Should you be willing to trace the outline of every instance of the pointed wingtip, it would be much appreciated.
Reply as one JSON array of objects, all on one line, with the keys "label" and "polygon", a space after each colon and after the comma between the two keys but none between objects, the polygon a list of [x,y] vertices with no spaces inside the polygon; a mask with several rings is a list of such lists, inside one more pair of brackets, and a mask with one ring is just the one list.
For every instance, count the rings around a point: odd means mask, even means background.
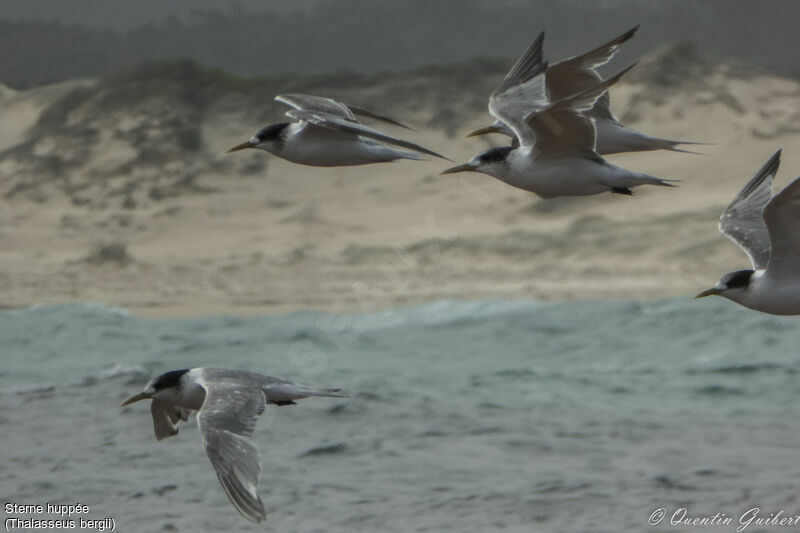
[{"label": "pointed wingtip", "polygon": [[636,66],[639,62],[635,62],[616,74],[599,83],[596,87],[587,90],[587,92],[595,90],[597,88],[601,87],[607,90],[614,85],[628,72]]},{"label": "pointed wingtip", "polygon": [[609,46],[618,47],[630,40],[637,32],[640,28],[640,24],[637,25],[621,34],[606,45],[604,46]]},{"label": "pointed wingtip", "polygon": [[621,71],[620,76],[623,75],[638,65],[638,61],[637,61],[635,62],[634,62],[629,66],[623,70]]},{"label": "pointed wingtip", "polygon": [[782,153],[782,149],[778,149],[770,158],[764,166],[764,171],[769,175],[774,175],[777,171],[779,166]]},{"label": "pointed wingtip", "polygon": [[624,75],[636,66],[637,66],[638,62],[633,63],[616,74],[608,78],[599,84],[597,85],[602,87],[608,88],[612,86],[618,82]]},{"label": "pointed wingtip", "polygon": [[442,155],[432,151],[427,151],[422,152],[421,153],[433,156],[447,161],[452,163],[454,161]]},{"label": "pointed wingtip", "polygon": [[[710,157],[710,156],[711,155],[700,152],[685,149],[676,147],[677,146],[673,146],[668,148],[668,150],[676,152],[689,154]],[[678,144],[682,144],[684,143],[680,143]]]},{"label": "pointed wingtip", "polygon": [[[424,151],[416,150],[416,152],[423,155],[432,156],[441,159],[445,160],[452,163],[454,161],[440,154],[431,151],[425,150]],[[430,160],[424,157],[420,157],[415,160],[425,161]]]},{"label": "pointed wingtip", "polygon": [[384,119],[384,122],[413,132],[418,133],[418,130],[412,127],[411,127],[399,122],[392,119]]},{"label": "pointed wingtip", "polygon": [[254,509],[247,512],[237,508],[242,516],[251,522],[259,524],[264,521],[267,517],[267,513],[263,507],[263,503],[260,498],[258,500],[261,505],[261,509]]},{"label": "pointed wingtip", "polygon": [[636,34],[640,27],[640,24],[637,25],[630,29],[625,32],[615,39],[612,43],[617,46],[621,45],[625,43],[629,40]]}]

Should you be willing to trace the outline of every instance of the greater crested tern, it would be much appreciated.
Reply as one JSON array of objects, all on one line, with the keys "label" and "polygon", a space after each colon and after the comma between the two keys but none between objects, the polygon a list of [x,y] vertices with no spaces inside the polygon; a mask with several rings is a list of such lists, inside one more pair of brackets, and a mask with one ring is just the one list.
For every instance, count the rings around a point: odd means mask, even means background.
[{"label": "greater crested tern", "polygon": [[587,195],[609,192],[630,195],[632,187],[643,185],[672,186],[671,181],[624,169],[609,163],[595,151],[596,130],[592,119],[584,114],[631,66],[614,76],[578,93],[546,105],[525,115],[520,114],[520,100],[514,96],[518,91],[528,94],[526,101],[546,102],[545,74],[547,67],[540,48],[524,59],[528,78],[524,85],[517,84],[511,91],[505,89],[503,84],[493,93],[489,106],[492,114],[511,128],[517,140],[517,146],[493,148],[478,155],[467,163],[446,169],[442,174],[469,171],[485,173],[513,186],[532,192],[544,198]]},{"label": "greater crested tern", "polygon": [[[259,130],[246,142],[233,147],[228,152],[251,148],[260,149],[292,162],[305,165],[326,167],[351,166],[394,161],[400,159],[422,160],[421,153],[449,160],[443,156],[419,145],[384,133],[362,124],[357,120],[356,114],[409,129],[397,121],[358,107],[346,105],[328,98],[299,94],[276,95],[275,100],[291,107],[285,114],[293,121],[273,124]],[[389,144],[412,150],[413,152],[396,149]]]},{"label": "greater crested tern", "polygon": [[[549,102],[557,101],[593,87],[603,80],[596,68],[606,64],[615,56],[621,46],[637,32],[639,25],[618,37],[590,51],[547,67],[545,77],[545,99],[536,91],[532,94],[525,86],[530,80],[532,60],[541,53],[544,36],[543,31],[515,64],[490,99],[490,112],[496,119],[492,125],[470,132],[467,137],[493,133],[500,133],[514,138],[514,131],[506,121],[510,118],[508,112],[501,119],[492,108],[492,100],[502,99],[509,112],[516,111],[520,118],[533,111],[542,109]],[[673,151],[695,153],[676,147],[682,144],[705,144],[652,137],[623,125],[611,110],[609,93],[607,91],[584,113],[594,119],[597,133],[595,151],[601,155],[625,152],[663,149]]]},{"label": "greater crested tern", "polygon": [[263,413],[267,404],[292,405],[297,400],[311,396],[344,397],[337,389],[314,390],[279,378],[238,370],[201,367],[166,372],[151,380],[142,391],[122,403],[121,407],[140,400],[151,399],[151,411],[157,440],[177,435],[179,421],[186,421],[191,411],[198,411],[197,417],[198,427],[202,435],[203,445],[220,482],[231,502],[244,517],[253,522],[260,522],[267,516],[258,492],[261,465],[259,452],[252,439],[257,417]]},{"label": "greater crested tern", "polygon": [[734,271],[724,275],[715,286],[698,294],[696,298],[714,295],[722,296],[747,308],[775,315],[800,315],[800,178],[796,179],[774,196],[770,193],[780,162],[781,150],[778,150],[744,187],[720,216],[719,231],[740,247],[749,257],[753,268]]}]

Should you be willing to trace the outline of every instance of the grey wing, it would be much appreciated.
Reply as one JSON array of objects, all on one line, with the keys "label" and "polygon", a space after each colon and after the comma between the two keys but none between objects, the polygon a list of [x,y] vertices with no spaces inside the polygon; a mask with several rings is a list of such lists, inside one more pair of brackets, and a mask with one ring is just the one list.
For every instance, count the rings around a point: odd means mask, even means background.
[{"label": "grey wing", "polygon": [[259,478],[261,470],[260,455],[251,438],[257,418],[265,409],[266,399],[262,391],[250,383],[243,385],[232,380],[214,380],[212,384],[204,383],[207,392],[205,401],[197,417],[198,425],[202,435],[204,447],[220,482],[231,502],[244,517],[254,522],[261,522],[266,516],[266,511],[258,494]]},{"label": "grey wing", "polygon": [[528,121],[536,135],[536,140],[533,146],[535,159],[556,158],[563,156],[576,154],[589,155],[594,154],[596,139],[596,129],[592,119],[580,113],[570,110],[555,110],[543,111]]},{"label": "grey wing", "polygon": [[159,441],[167,437],[174,436],[179,432],[178,425],[180,421],[186,421],[191,411],[156,398],[151,401],[151,412],[153,420],[155,436]]},{"label": "grey wing", "polygon": [[546,106],[548,102],[546,87],[547,62],[543,60],[543,51],[542,47],[544,36],[543,31],[511,68],[502,81],[490,96],[488,108],[491,115],[511,128],[520,143],[527,146],[534,142],[533,133],[525,122],[523,117]]},{"label": "grey wing", "polygon": [[592,108],[585,113],[594,118],[607,120],[619,123],[619,119],[615,116],[611,110],[610,95],[609,91],[606,91],[596,102]]},{"label": "grey wing", "polygon": [[797,279],[800,272],[800,221],[800,178],[799,177],[772,198],[764,210],[764,216],[769,232],[771,243],[771,253],[767,268],[771,276],[778,279]]},{"label": "grey wing", "polygon": [[362,108],[339,102],[333,99],[309,95],[299,94],[276,95],[275,101],[286,104],[295,109],[300,110],[323,112],[343,117],[349,120],[357,121],[355,115],[359,115],[391,124],[414,131],[413,129],[393,119]]},{"label": "grey wing", "polygon": [[546,62],[543,61],[543,41],[545,34],[542,31],[526,50],[518,59],[492,94],[501,94],[510,88],[515,87],[539,75],[544,64],[546,69]]},{"label": "grey wing", "polygon": [[356,106],[345,104],[354,114],[377,120],[397,126],[413,131],[415,131],[414,129],[397,121],[393,119]]},{"label": "grey wing", "polygon": [[552,103],[543,110],[532,113],[524,119],[535,134],[535,158],[554,157],[577,153],[597,156],[594,152],[596,137],[596,130],[591,118],[582,113],[591,108],[601,96],[629,70],[632,66],[584,91]]},{"label": "grey wing", "polygon": [[321,112],[342,117],[349,120],[357,121],[352,111],[346,105],[329,98],[300,94],[287,94],[275,96],[275,101],[285,104],[297,110]]},{"label": "grey wing", "polygon": [[293,119],[307,122],[316,126],[336,131],[358,135],[402,147],[450,161],[449,159],[439,154],[414,143],[391,136],[357,122],[351,122],[340,117],[323,112],[315,112],[304,110],[289,110],[286,115]]},{"label": "grey wing", "polygon": [[547,73],[547,87],[550,100],[556,101],[594,86],[597,82],[602,81],[602,77],[597,73],[596,68],[609,62],[619,50],[620,46],[631,38],[638,31],[638,25],[623,34],[600,46],[590,51],[578,56],[564,60],[550,67]]},{"label": "grey wing", "polygon": [[746,252],[754,268],[759,269],[765,268],[770,259],[770,234],[765,217],[765,208],[770,200],[773,180],[779,166],[781,152],[779,149],[744,187],[722,213],[719,223],[719,231]]}]

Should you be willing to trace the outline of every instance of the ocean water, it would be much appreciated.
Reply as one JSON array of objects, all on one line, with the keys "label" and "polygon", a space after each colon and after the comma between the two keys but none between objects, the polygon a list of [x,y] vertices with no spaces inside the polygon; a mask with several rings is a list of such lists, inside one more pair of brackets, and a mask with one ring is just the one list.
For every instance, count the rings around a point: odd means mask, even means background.
[{"label": "ocean water", "polygon": [[[345,532],[468,531],[581,532],[736,531],[743,513],[757,507],[759,517],[800,515],[800,319],[757,314],[720,299],[712,300],[614,301],[547,303],[527,301],[442,302],[372,313],[333,314],[301,312],[278,316],[148,320],[102,305],[75,305],[0,312],[0,430],[2,434],[0,489],[6,519],[24,515],[6,510],[5,505],[86,504],[92,519],[113,518],[117,531],[218,531]],[[228,502],[203,451],[193,417],[176,437],[156,442],[145,402],[120,409],[118,403],[141,389],[148,379],[163,371],[197,366],[223,366],[272,374],[315,386],[344,388],[350,399],[309,398],[293,406],[268,408],[257,424],[255,440],[262,454],[261,496],[270,515],[260,526],[243,520]],[[670,520],[713,517],[732,522],[716,526],[670,525]],[[759,525],[753,519],[744,531],[797,531],[800,527]],[[651,516],[661,508],[665,516],[656,526],[647,523]],[[55,518],[36,512],[25,517]]]}]

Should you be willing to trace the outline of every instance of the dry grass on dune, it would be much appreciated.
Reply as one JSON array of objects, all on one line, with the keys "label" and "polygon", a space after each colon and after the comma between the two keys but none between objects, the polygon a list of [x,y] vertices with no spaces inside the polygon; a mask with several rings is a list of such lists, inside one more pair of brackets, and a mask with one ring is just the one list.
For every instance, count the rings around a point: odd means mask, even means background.
[{"label": "dry grass on dune", "polygon": [[272,95],[283,92],[322,94],[391,115],[419,130],[395,132],[460,161],[498,140],[462,139],[463,133],[486,122],[485,100],[507,65],[488,61],[381,76],[289,76],[249,81],[185,62],[153,64],[110,79],[76,81],[22,91],[0,90],[0,284],[5,306],[92,300],[127,306],[146,313],[263,312],[301,307],[363,309],[442,298],[530,297],[548,299],[596,297],[646,298],[685,294],[708,285],[731,266],[746,265],[746,257],[716,232],[716,218],[722,207],[777,148],[785,148],[779,185],[787,183],[800,166],[800,83],[733,64],[711,64],[683,45],[647,57],[613,92],[614,109],[625,122],[651,135],[715,143],[698,148],[704,156],[655,152],[612,156],[612,162],[657,176],[684,180],[676,190],[638,188],[633,198],[604,195],[588,198],[544,201],[478,174],[439,176],[440,161],[408,162],[338,169],[300,167],[260,153],[224,154],[262,125],[280,119],[281,108],[271,102]]}]

